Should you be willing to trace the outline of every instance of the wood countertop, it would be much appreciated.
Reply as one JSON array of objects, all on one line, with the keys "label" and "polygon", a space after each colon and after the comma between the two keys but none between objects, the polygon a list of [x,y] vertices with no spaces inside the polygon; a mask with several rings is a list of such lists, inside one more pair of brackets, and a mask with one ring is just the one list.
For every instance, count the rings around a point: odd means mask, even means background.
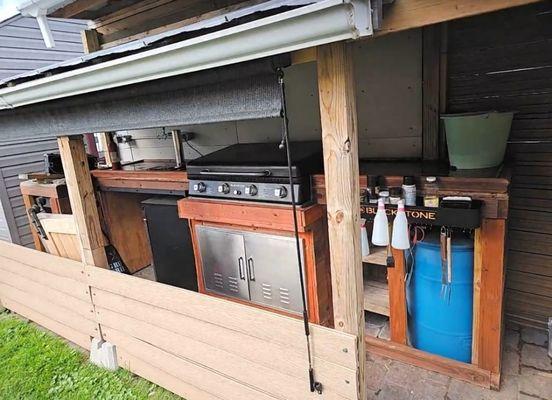
[{"label": "wood countertop", "polygon": [[[368,176],[367,170],[372,175],[385,176],[386,186],[401,186],[403,178],[402,174],[415,176],[418,193],[424,195],[424,176],[438,176],[440,196],[453,195],[465,195],[484,202],[483,213],[484,218],[507,218],[508,212],[508,192],[510,181],[510,169],[506,168],[465,171],[448,171],[445,177],[442,170],[423,167],[421,163],[397,163],[390,167],[390,163],[361,163],[360,188],[367,188]],[[99,190],[108,191],[151,192],[171,194],[183,194],[188,188],[188,180],[186,170],[144,170],[95,170],[91,171]],[[315,174],[313,178],[313,188],[317,202],[325,205],[325,179],[323,174]],[[395,174],[382,174],[386,171],[391,171]]]}]

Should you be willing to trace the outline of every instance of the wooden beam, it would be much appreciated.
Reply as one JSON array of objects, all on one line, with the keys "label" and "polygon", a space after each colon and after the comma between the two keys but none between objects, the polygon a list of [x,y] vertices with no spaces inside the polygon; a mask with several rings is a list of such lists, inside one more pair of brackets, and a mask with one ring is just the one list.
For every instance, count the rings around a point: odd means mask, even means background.
[{"label": "wooden beam", "polygon": [[368,336],[366,335],[367,351],[378,355],[396,360],[459,379],[487,388],[491,387],[491,373],[483,369],[471,364],[461,362],[440,356],[425,352],[403,344],[394,343],[389,341]]},{"label": "wooden beam", "polygon": [[[474,334],[473,340],[476,341],[477,357],[474,361],[479,367],[488,370],[496,377],[500,374],[503,315],[503,299],[505,270],[504,261],[506,226],[506,219],[484,219],[478,236],[479,240],[475,242],[475,260],[481,260],[480,282],[478,303],[479,308],[477,312],[478,322],[477,330]],[[494,378],[492,386],[497,386],[498,382]]]},{"label": "wooden beam", "polygon": [[365,326],[363,302],[363,277],[359,230],[360,224],[360,205],[357,120],[355,99],[352,55],[350,45],[339,42],[319,47],[317,56],[318,80],[326,190],[334,317],[335,328],[357,336],[359,348],[359,376],[358,399],[365,399],[365,359],[364,340]]},{"label": "wooden beam", "polygon": [[402,0],[395,2],[386,9],[381,30],[376,33],[377,36],[409,29],[430,25],[455,19],[462,18],[528,4],[539,2],[541,0],[487,0],[483,1],[479,0]]},{"label": "wooden beam", "polygon": [[71,18],[76,16],[90,9],[97,9],[107,4],[109,0],[77,0],[54,12],[53,15],[58,18]]},{"label": "wooden beam", "polygon": [[98,32],[94,29],[85,30],[81,31],[81,38],[83,45],[84,52],[87,54],[100,50],[101,48]]},{"label": "wooden beam", "polygon": [[472,334],[472,364],[479,365],[479,340],[475,340],[478,336],[481,324],[480,316],[481,302],[481,282],[482,266],[483,262],[482,257],[482,243],[481,228],[475,230],[474,245],[474,265],[473,288],[473,314],[472,321],[473,319]]},{"label": "wooden beam", "polygon": [[241,0],[219,0],[215,1],[195,0],[162,0],[150,1],[146,0],[121,9],[111,14],[94,21],[94,26],[102,36],[103,45],[107,47],[178,28],[207,19],[219,16],[243,7],[257,4],[266,0],[252,0],[245,2]]},{"label": "wooden beam", "polygon": [[392,249],[394,261],[394,266],[387,269],[388,284],[389,292],[390,314],[390,338],[394,343],[407,344],[407,315],[406,298],[405,275],[405,256],[402,250]]},{"label": "wooden beam", "polygon": [[[34,245],[36,250],[44,252],[46,251],[38,233],[34,227],[32,221],[31,217],[27,214],[28,219],[31,232],[33,239]],[[30,209],[34,203],[34,196],[26,194],[22,194],[22,197],[25,209],[26,210]]]},{"label": "wooden beam", "polygon": [[439,96],[440,84],[440,27],[437,25],[425,27],[422,32],[422,48],[422,89],[423,93],[422,102],[423,135],[422,142],[423,149],[422,154],[424,160],[439,160],[439,106],[440,100]]},{"label": "wooden beam", "polygon": [[104,247],[104,242],[100,224],[99,215],[97,207],[82,135],[64,136],[57,139],[65,175],[72,212],[76,223],[79,238],[82,248],[83,263],[105,268],[108,266]]},{"label": "wooden beam", "polygon": [[99,135],[99,141],[101,145],[102,150],[106,165],[111,168],[112,166],[111,154],[110,153],[108,147],[110,140],[110,136],[113,134],[110,132],[100,132]]},{"label": "wooden beam", "polygon": [[317,47],[311,47],[291,52],[291,64],[293,65],[305,63],[310,62],[315,62],[317,58]]}]

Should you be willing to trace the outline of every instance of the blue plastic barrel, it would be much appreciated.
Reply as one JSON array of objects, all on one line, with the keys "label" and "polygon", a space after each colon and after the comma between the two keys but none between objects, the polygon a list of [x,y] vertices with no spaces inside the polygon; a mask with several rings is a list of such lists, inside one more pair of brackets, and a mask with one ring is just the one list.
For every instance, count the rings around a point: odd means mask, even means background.
[{"label": "blue plastic barrel", "polygon": [[458,235],[452,237],[452,282],[450,286],[450,297],[442,297],[440,244],[437,236],[429,235],[427,239],[417,244],[415,248],[413,273],[407,289],[410,340],[413,347],[428,352],[464,362],[471,362],[472,338],[473,292],[473,266],[474,262],[473,241]]}]

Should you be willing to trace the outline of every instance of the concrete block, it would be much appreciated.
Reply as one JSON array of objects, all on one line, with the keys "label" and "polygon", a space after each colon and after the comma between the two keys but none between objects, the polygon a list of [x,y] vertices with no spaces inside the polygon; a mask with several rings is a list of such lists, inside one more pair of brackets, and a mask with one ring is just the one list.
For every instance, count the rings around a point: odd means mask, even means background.
[{"label": "concrete block", "polygon": [[515,352],[508,351],[504,351],[502,357],[502,374],[509,375],[515,375],[513,376],[519,375],[520,367],[520,358],[519,353]]},{"label": "concrete block", "polygon": [[548,341],[548,336],[546,331],[539,330],[532,328],[528,327],[524,327],[521,332],[521,337],[523,342],[540,346],[546,346]]},{"label": "concrete block", "polygon": [[519,390],[520,394],[531,396],[540,399],[552,399],[552,374],[550,374],[534,370],[530,371],[523,369],[522,374],[519,378]]},{"label": "concrete block", "polygon": [[503,343],[504,343],[504,350],[507,351],[512,351],[516,352],[520,349],[519,348],[520,333],[509,329],[505,331]]},{"label": "concrete block", "polygon": [[118,365],[116,349],[115,345],[97,338],[93,338],[91,342],[90,357],[90,362],[101,367],[109,370],[114,371],[118,369]]},{"label": "concrete block", "polygon": [[521,364],[525,366],[532,367],[538,370],[543,371],[548,371],[552,372],[552,361],[549,356],[546,348],[533,345],[529,344],[523,344],[521,356]]}]

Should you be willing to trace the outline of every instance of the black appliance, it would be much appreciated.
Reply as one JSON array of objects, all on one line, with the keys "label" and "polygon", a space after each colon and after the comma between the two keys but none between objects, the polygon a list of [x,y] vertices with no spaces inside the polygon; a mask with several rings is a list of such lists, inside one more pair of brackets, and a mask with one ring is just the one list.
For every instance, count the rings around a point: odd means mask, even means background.
[{"label": "black appliance", "polygon": [[142,201],[149,239],[153,257],[153,266],[157,282],[163,283],[194,291],[198,291],[197,277],[193,247],[188,221],[178,217],[177,200],[181,197],[171,196],[159,196]]},{"label": "black appliance", "polygon": [[[62,175],[64,174],[61,156],[59,153],[44,153],[44,172],[47,174],[57,174]],[[93,156],[94,155],[87,154],[89,169],[92,170],[96,168],[97,162],[97,157]]]},{"label": "black appliance", "polygon": [[[188,162],[187,169],[189,184],[189,195],[194,196],[287,203],[291,203],[291,198],[286,151],[277,143],[252,143],[248,144],[236,144]],[[293,188],[295,192],[296,203],[301,204],[311,200],[311,174],[323,171],[322,147],[319,141],[309,142],[291,142]]]}]

